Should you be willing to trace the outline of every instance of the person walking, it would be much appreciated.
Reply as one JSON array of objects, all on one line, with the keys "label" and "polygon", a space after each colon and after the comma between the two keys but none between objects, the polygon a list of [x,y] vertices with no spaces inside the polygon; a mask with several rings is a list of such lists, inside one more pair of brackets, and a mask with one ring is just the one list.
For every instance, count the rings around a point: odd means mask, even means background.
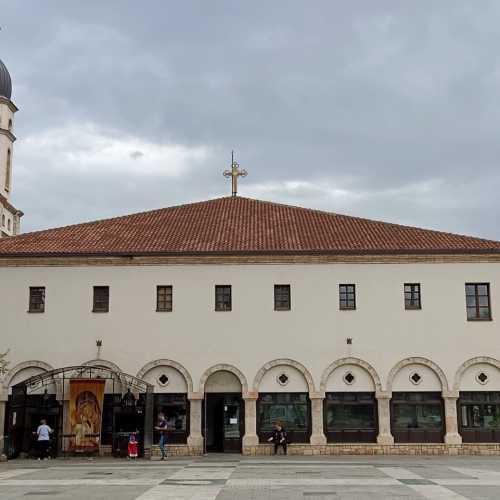
[{"label": "person walking", "polygon": [[167,421],[164,414],[160,412],[158,425],[155,429],[160,432],[160,437],[159,444],[161,455],[161,460],[165,459],[167,455],[165,450],[166,442],[166,434],[168,426],[167,425]]},{"label": "person walking", "polygon": [[274,443],[274,454],[277,455],[279,446],[281,446],[283,450],[284,455],[288,454],[287,453],[287,434],[281,422],[279,421],[275,423],[274,430],[271,437],[267,440]]},{"label": "person walking", "polygon": [[39,460],[50,458],[50,456],[48,452],[50,444],[50,435],[54,432],[47,424],[46,420],[42,418],[36,432],[34,433],[37,437],[37,441],[39,453]]}]

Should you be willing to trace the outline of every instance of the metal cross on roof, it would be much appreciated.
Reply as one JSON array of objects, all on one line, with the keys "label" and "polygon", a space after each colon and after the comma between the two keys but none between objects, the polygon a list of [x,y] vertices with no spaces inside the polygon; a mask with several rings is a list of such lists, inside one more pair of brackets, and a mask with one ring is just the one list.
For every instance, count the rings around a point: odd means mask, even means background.
[{"label": "metal cross on roof", "polygon": [[245,169],[240,169],[238,163],[234,159],[234,151],[232,151],[232,155],[231,170],[224,170],[223,175],[227,178],[231,177],[232,183],[232,196],[237,196],[237,183],[238,177],[246,177],[248,174]]}]

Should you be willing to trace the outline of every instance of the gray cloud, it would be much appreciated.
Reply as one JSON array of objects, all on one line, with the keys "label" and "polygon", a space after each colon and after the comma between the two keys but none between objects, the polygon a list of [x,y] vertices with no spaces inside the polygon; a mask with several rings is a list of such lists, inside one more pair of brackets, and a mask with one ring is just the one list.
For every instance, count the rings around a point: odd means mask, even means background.
[{"label": "gray cloud", "polygon": [[[114,1],[62,2],[26,0],[20,4],[0,0],[0,56],[13,74],[14,100],[21,109],[16,118],[17,141],[14,159],[14,202],[26,212],[23,229],[30,230],[229,194],[230,184],[221,176],[233,148],[249,176],[241,182],[241,194],[368,217],[500,239],[499,200],[500,57],[499,4],[493,1],[474,3],[458,1],[381,2],[289,1],[263,2],[198,1],[174,2],[152,1],[145,3]],[[144,153],[139,162],[131,155]]]}]

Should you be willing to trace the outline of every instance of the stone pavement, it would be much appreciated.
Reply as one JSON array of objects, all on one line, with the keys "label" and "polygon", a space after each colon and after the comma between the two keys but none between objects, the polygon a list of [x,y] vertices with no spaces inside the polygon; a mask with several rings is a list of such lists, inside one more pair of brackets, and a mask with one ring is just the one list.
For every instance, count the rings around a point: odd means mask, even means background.
[{"label": "stone pavement", "polygon": [[496,500],[500,499],[500,457],[320,457],[271,457],[253,458],[236,455],[213,455],[206,457],[187,459],[171,458],[164,462],[155,461],[93,460],[62,459],[42,462],[19,460],[0,465],[0,499],[109,500],[255,500],[348,500],[368,499],[373,500],[400,499],[411,500],[424,499],[447,500]]}]

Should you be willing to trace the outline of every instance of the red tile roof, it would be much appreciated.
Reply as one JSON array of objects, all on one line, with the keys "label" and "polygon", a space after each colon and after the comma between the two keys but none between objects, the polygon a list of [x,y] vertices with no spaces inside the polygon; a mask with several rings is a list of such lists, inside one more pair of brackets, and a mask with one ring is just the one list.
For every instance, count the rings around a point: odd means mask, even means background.
[{"label": "red tile roof", "polygon": [[399,225],[240,197],[226,197],[103,220],[25,234],[0,240],[0,256],[66,256],[91,255],[200,254],[281,253],[292,254],[314,253],[323,254],[394,254],[429,253],[500,253],[500,242]]}]

